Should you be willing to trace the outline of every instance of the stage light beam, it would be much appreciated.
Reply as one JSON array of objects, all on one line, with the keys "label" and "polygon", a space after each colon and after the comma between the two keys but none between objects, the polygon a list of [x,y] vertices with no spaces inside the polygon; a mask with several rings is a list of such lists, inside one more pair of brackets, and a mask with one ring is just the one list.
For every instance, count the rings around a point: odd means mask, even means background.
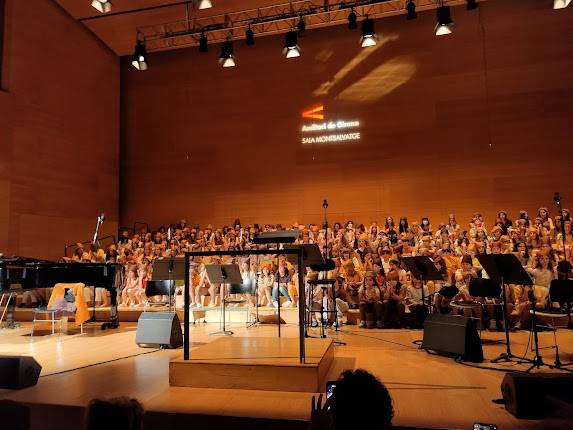
[{"label": "stage light beam", "polygon": [[101,13],[107,13],[111,12],[112,8],[112,3],[108,0],[92,0],[91,5],[91,6],[97,10]]}]

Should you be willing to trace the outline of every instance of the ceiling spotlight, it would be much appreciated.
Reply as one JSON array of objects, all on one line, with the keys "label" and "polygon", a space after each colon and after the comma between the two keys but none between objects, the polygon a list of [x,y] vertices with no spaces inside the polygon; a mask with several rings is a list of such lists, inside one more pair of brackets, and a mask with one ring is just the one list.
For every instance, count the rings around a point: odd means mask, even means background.
[{"label": "ceiling spotlight", "polygon": [[438,36],[451,34],[453,32],[454,24],[453,20],[451,19],[450,8],[449,6],[441,6],[437,8],[437,22],[435,28],[435,34]]},{"label": "ceiling spotlight", "polygon": [[202,32],[199,39],[199,52],[208,52],[208,43],[207,36]]},{"label": "ceiling spotlight", "polygon": [[108,0],[92,0],[91,5],[93,7],[101,13],[107,13],[111,12],[112,6],[111,2]]},{"label": "ceiling spotlight", "polygon": [[195,7],[200,10],[205,9],[211,8],[212,6],[212,1],[210,0],[194,0]]},{"label": "ceiling spotlight", "polygon": [[298,31],[300,33],[301,33],[305,32],[306,28],[306,24],[301,14],[299,20],[299,21],[297,25]]},{"label": "ceiling spotlight", "polygon": [[301,56],[301,50],[298,44],[298,37],[297,32],[291,30],[291,31],[287,32],[285,36],[285,45],[283,49],[283,54],[287,58],[295,58]]},{"label": "ceiling spotlight", "polygon": [[478,8],[478,5],[476,0],[467,0],[467,3],[466,8],[469,12],[469,10],[474,10]]},{"label": "ceiling spotlight", "polygon": [[146,50],[145,43],[141,41],[137,41],[135,48],[133,57],[132,64],[136,69],[140,71],[144,71],[148,69],[147,56]]},{"label": "ceiling spotlight", "polygon": [[367,18],[362,22],[362,36],[360,40],[362,48],[367,47],[373,46],[377,44],[377,37],[374,30],[374,23],[371,19]]},{"label": "ceiling spotlight", "polygon": [[221,46],[221,53],[219,58],[219,62],[223,68],[233,67],[236,65],[235,60],[233,53],[233,49],[232,42],[230,40],[224,41]]},{"label": "ceiling spotlight", "polygon": [[554,4],[553,8],[556,9],[562,9],[567,7],[571,2],[571,0],[554,0]]},{"label": "ceiling spotlight", "polygon": [[416,5],[413,0],[409,0],[406,5],[406,7],[405,7],[407,12],[406,17],[407,20],[412,20],[417,18]]},{"label": "ceiling spotlight", "polygon": [[357,16],[354,10],[354,8],[352,8],[351,11],[348,16],[348,28],[351,29],[357,29],[358,27],[357,20]]},{"label": "ceiling spotlight", "polygon": [[246,44],[250,46],[254,45],[255,44],[254,33],[251,28],[250,26],[249,26],[245,33]]}]

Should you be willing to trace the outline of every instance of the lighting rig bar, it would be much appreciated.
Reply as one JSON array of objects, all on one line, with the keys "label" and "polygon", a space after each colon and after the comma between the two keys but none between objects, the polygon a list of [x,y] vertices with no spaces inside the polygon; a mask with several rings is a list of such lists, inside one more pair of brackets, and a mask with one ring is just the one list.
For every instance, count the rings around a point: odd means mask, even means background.
[{"label": "lighting rig bar", "polygon": [[[186,19],[169,23],[137,27],[137,40],[144,41],[148,51],[159,51],[200,45],[199,40],[203,33],[210,43],[220,43],[224,41],[244,39],[246,30],[250,28],[256,37],[285,33],[296,28],[298,23],[303,18],[307,29],[347,24],[349,11],[353,10],[359,19],[367,16],[372,19],[387,16],[405,14],[406,0],[357,0],[353,1],[321,0],[304,0],[206,17],[189,17],[187,8]],[[440,5],[454,6],[467,4],[467,0],[415,0],[417,11],[436,9]]]}]

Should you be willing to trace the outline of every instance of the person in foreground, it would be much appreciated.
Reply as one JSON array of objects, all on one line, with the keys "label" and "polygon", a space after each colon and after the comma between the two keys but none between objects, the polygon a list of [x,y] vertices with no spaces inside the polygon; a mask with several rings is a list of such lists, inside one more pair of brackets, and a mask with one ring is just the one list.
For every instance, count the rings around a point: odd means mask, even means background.
[{"label": "person in foreground", "polygon": [[86,430],[142,430],[144,410],[142,405],[138,400],[126,397],[119,397],[108,399],[94,399],[89,403],[86,413]]},{"label": "person in foreground", "polygon": [[317,402],[313,395],[309,430],[339,430],[373,428],[382,429],[388,429],[392,427],[392,421],[394,414],[392,399],[388,390],[375,376],[363,369],[351,370],[344,371],[338,380],[331,396],[322,404],[323,394],[319,395]]}]

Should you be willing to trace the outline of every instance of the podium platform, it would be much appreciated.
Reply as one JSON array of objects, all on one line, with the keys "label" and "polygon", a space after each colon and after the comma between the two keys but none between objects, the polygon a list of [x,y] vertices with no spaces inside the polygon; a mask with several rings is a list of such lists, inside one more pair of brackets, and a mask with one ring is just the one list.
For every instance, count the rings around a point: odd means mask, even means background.
[{"label": "podium platform", "polygon": [[297,338],[241,337],[224,337],[190,351],[190,361],[179,358],[172,360],[169,367],[170,386],[183,387],[256,390],[302,392],[319,392],[334,358],[334,345],[332,339],[320,339],[310,338],[306,339],[306,363],[299,364],[299,342]]}]

